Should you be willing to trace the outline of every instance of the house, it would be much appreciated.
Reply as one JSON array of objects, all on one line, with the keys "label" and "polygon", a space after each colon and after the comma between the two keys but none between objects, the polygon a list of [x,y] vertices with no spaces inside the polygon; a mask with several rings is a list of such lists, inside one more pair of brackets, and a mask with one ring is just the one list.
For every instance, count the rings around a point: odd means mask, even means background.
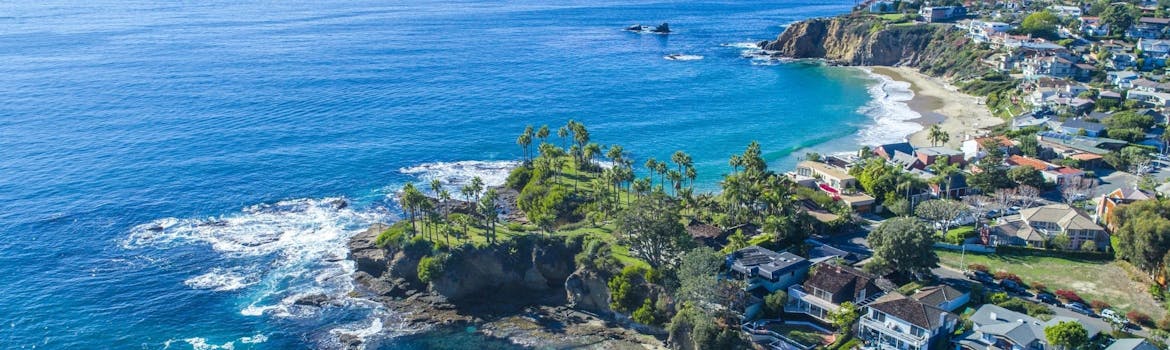
[{"label": "house", "polygon": [[1020,166],[1027,166],[1038,170],[1046,181],[1059,185],[1082,180],[1085,174],[1083,170],[1068,167],[1060,166],[1037,159],[1019,155],[1010,155],[1006,161],[1009,165]]},{"label": "house", "polygon": [[1086,36],[1093,37],[1105,36],[1109,34],[1110,25],[1101,23],[1099,17],[1081,17],[1081,23],[1079,28],[1082,34]]},{"label": "house", "polygon": [[865,307],[859,322],[858,336],[877,348],[904,350],[925,350],[942,339],[953,330],[958,318],[949,312],[897,293],[890,293],[879,298]]},{"label": "house", "polygon": [[963,153],[964,158],[971,161],[980,159],[987,155],[986,145],[991,145],[996,148],[1004,155],[1015,153],[1015,143],[1010,139],[1003,135],[995,137],[972,138],[963,141],[960,148]]},{"label": "house", "polygon": [[846,188],[851,188],[855,186],[857,182],[856,178],[850,175],[843,169],[832,167],[824,163],[806,160],[799,163],[796,169],[796,174],[800,176],[816,178],[835,189],[840,190]]},{"label": "house", "polygon": [[904,170],[920,170],[925,168],[925,164],[922,163],[920,159],[913,155],[896,151],[893,157],[889,161],[894,164],[898,165]]},{"label": "house", "polygon": [[1114,211],[1120,206],[1140,201],[1154,199],[1156,195],[1134,187],[1122,187],[1114,190],[1102,196],[1098,204],[1096,211],[1097,222],[1103,224],[1111,233],[1115,228],[1115,219],[1113,216]]},{"label": "house", "polygon": [[1078,167],[1085,169],[1097,169],[1101,167],[1103,163],[1103,157],[1099,155],[1090,153],[1076,153],[1065,156],[1067,158],[1074,159],[1079,163]]},{"label": "house", "polygon": [[896,12],[897,8],[894,3],[895,2],[882,0],[880,1],[875,1],[871,2],[868,8],[868,12],[879,14]]},{"label": "house", "polygon": [[1126,38],[1133,40],[1142,39],[1158,39],[1166,35],[1167,27],[1170,23],[1170,19],[1149,17],[1141,17],[1139,21],[1126,30],[1125,34]]},{"label": "house", "polygon": [[1166,66],[1166,61],[1170,52],[1170,41],[1161,40],[1139,39],[1137,46],[1141,56],[1145,60],[1142,69],[1152,69]]},{"label": "house", "polygon": [[1041,145],[1051,149],[1058,153],[1068,155],[1080,153],[1090,153],[1098,155],[1104,155],[1112,151],[1116,151],[1128,145],[1127,141],[1096,137],[1085,137],[1053,132],[1040,132],[1037,135]]},{"label": "house", "polygon": [[1170,93],[1154,92],[1135,90],[1131,90],[1126,93],[1127,99],[1138,101],[1150,106],[1157,107],[1166,107],[1170,106]]},{"label": "house", "polygon": [[962,6],[935,6],[931,7],[927,6],[921,8],[919,12],[925,22],[931,23],[947,21],[959,18],[966,16],[966,8]]},{"label": "house", "polygon": [[1086,121],[1082,119],[1078,118],[1076,119],[1070,119],[1063,122],[1055,122],[1050,125],[1052,129],[1066,134],[1075,135],[1082,135],[1082,130],[1084,136],[1095,137],[1100,137],[1106,128],[1104,124]]},{"label": "house", "polygon": [[915,149],[915,156],[926,168],[941,160],[945,160],[950,164],[961,166],[965,164],[965,160],[963,152],[961,151],[944,147],[928,147],[924,148]]},{"label": "house", "polygon": [[1144,339],[1138,338],[1124,338],[1120,339],[1117,339],[1103,350],[1159,350],[1160,348],[1148,342]]},{"label": "house", "polygon": [[822,261],[835,260],[839,260],[849,265],[855,264],[865,259],[868,255],[854,252],[850,252],[810,238],[804,241],[808,245],[807,254],[807,258],[815,264]]},{"label": "house", "polygon": [[1067,58],[1056,55],[1036,55],[1025,59],[1019,64],[1022,72],[1026,78],[1033,79],[1040,77],[1049,77],[1068,78],[1073,77],[1076,73],[1075,63]]},{"label": "house", "polygon": [[967,182],[967,178],[966,173],[960,172],[939,181],[931,181],[936,178],[935,174],[930,174],[929,177],[923,177],[928,184],[931,196],[938,198],[960,198],[969,194],[970,188]]},{"label": "house", "polygon": [[778,253],[758,246],[751,246],[736,251],[726,257],[726,263],[732,276],[746,280],[748,284],[746,290],[750,291],[759,288],[763,288],[770,292],[784,289],[797,283],[805,277],[811,264],[808,260],[789,252]]},{"label": "house", "polygon": [[1036,111],[1022,114],[1013,118],[1011,122],[1011,126],[1012,130],[1018,130],[1030,127],[1047,125],[1051,119],[1049,111]]},{"label": "house", "polygon": [[1128,89],[1132,88],[1132,82],[1140,77],[1138,73],[1131,71],[1110,71],[1106,73],[1108,82],[1112,85],[1122,89]]},{"label": "house", "polygon": [[1049,7],[1048,11],[1059,17],[1064,18],[1071,18],[1081,17],[1082,13],[1082,8],[1075,6],[1068,6],[1054,5]]},{"label": "house", "polygon": [[968,35],[978,42],[989,42],[992,36],[1009,31],[1012,28],[1010,24],[1002,22],[987,22],[975,20],[970,22],[968,29]]},{"label": "house", "polygon": [[1045,247],[1048,241],[1061,234],[1067,235],[1070,240],[1069,249],[1080,249],[1084,243],[1090,241],[1097,245],[1097,250],[1104,250],[1109,244],[1109,236],[1102,227],[1098,225],[1077,210],[1065,204],[1054,204],[1040,207],[1021,210],[1018,220],[1010,220],[993,228],[998,238],[998,244],[1015,245],[1025,245],[1031,247]]},{"label": "house", "polygon": [[824,323],[831,323],[829,316],[831,312],[837,311],[843,302],[850,302],[856,305],[862,305],[880,296],[884,292],[876,285],[877,277],[852,267],[825,263],[818,266],[808,279],[803,284],[793,285],[788,288],[788,299],[784,308],[786,312],[806,314]]},{"label": "house", "polygon": [[897,143],[881,145],[874,148],[874,154],[886,160],[891,160],[897,151],[898,152],[914,155],[914,148],[909,142],[903,142],[901,143]]},{"label": "house", "polygon": [[928,305],[933,306],[946,311],[951,312],[966,304],[970,301],[971,294],[967,291],[962,291],[952,286],[944,284],[932,286],[921,288],[909,297]]},{"label": "house", "polygon": [[1136,91],[1153,92],[1161,92],[1163,93],[1170,92],[1170,84],[1157,82],[1142,78],[1132,81],[1132,90]]},{"label": "house", "polygon": [[985,304],[977,309],[969,318],[973,329],[962,335],[955,341],[957,349],[985,350],[1006,349],[1051,350],[1059,349],[1047,343],[1044,329],[1062,322],[1077,322],[1083,325],[1091,339],[1101,332],[1091,324],[1082,323],[1073,318],[1062,316],[1053,316],[1049,321],[1041,321],[1025,314],[1013,311],[991,304]]}]

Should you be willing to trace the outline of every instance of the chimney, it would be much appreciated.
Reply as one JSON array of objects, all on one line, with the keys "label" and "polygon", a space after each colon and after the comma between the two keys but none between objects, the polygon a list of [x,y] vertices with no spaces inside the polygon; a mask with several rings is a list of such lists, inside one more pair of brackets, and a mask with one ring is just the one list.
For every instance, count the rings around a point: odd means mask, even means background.
[{"label": "chimney", "polygon": [[990,311],[989,316],[992,320],[998,320],[998,316],[996,312],[991,312]]}]

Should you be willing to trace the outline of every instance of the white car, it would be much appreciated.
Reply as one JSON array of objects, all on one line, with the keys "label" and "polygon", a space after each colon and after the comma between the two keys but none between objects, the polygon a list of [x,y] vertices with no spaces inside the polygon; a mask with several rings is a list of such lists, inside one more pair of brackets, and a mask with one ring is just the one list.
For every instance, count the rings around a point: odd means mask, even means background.
[{"label": "white car", "polygon": [[1121,315],[1113,309],[1105,309],[1101,311],[1100,315],[1104,318],[1114,323],[1121,324],[1127,324],[1127,320]]}]

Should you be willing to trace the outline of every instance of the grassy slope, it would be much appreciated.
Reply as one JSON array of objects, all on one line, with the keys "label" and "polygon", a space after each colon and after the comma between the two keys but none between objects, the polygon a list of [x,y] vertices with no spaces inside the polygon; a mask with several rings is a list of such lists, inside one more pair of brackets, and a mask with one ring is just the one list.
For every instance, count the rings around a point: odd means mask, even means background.
[{"label": "grassy slope", "polygon": [[1149,294],[1144,283],[1134,281],[1130,279],[1131,274],[1122,263],[1084,260],[1075,260],[1052,257],[1001,255],[991,254],[985,255],[968,253],[963,259],[960,252],[936,250],[943,265],[957,269],[963,268],[962,264],[982,264],[988,266],[991,271],[1003,270],[1018,275],[1026,283],[1039,282],[1045,284],[1049,290],[1064,289],[1072,290],[1086,300],[1101,300],[1109,303],[1116,309],[1124,311],[1137,310],[1149,314],[1156,320],[1161,318],[1166,313]]}]

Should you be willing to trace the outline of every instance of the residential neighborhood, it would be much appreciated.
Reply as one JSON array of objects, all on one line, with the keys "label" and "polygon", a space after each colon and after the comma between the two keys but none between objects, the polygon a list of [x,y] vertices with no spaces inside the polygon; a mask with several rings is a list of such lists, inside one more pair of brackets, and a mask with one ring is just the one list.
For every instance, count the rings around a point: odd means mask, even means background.
[{"label": "residential neighborhood", "polygon": [[[775,349],[847,348],[841,337],[856,339],[855,347],[865,349],[1165,349],[1170,320],[1162,294],[1167,282],[1161,269],[1143,274],[1140,261],[1128,257],[1132,238],[1126,217],[1170,194],[1166,124],[1170,97],[1170,77],[1165,74],[1170,51],[1170,3],[1156,2],[1010,1],[914,2],[869,1],[860,10],[898,21],[957,27],[990,54],[979,63],[999,75],[982,77],[982,83],[1003,89],[985,95],[988,108],[1008,122],[970,134],[952,135],[932,129],[930,145],[902,142],[865,147],[851,154],[807,154],[787,176],[811,194],[805,208],[826,224],[847,221],[854,227],[816,233],[804,246],[789,247],[779,252],[809,259],[778,283],[761,283],[746,273],[732,273],[733,278],[748,278],[748,290],[758,304],[743,326],[757,343]],[[923,270],[888,264],[885,254],[883,227],[896,225],[910,230],[927,228],[934,236]],[[1070,346],[1051,335],[1074,328],[1086,341]],[[740,257],[759,247],[739,248],[728,256],[731,271],[739,271]],[[797,324],[809,332],[793,332]]]}]

